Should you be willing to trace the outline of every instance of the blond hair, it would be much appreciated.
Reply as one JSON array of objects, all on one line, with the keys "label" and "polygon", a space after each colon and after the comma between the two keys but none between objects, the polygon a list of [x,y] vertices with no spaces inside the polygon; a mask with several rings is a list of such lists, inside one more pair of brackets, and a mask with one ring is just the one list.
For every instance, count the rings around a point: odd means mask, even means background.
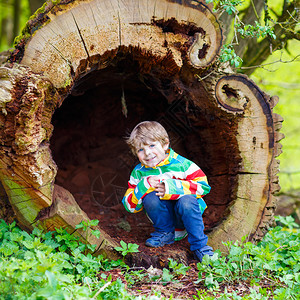
[{"label": "blond hair", "polygon": [[148,144],[152,142],[158,141],[160,142],[162,146],[164,146],[169,143],[169,137],[167,132],[163,126],[159,123],[155,121],[143,121],[135,126],[135,127],[132,131],[129,137],[126,141],[129,146],[134,154],[136,154],[137,150],[139,149],[141,145],[146,144]]}]

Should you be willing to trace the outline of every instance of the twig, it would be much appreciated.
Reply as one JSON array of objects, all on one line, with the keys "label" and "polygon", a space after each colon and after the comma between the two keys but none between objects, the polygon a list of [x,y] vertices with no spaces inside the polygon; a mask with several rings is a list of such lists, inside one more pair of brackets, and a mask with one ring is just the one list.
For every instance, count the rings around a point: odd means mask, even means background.
[{"label": "twig", "polygon": [[292,18],[297,24],[299,22],[290,12],[288,9],[287,12],[289,14],[290,18]]},{"label": "twig", "polygon": [[[300,83],[296,83],[282,82],[276,82],[272,81],[262,80],[261,83],[265,85],[278,86],[285,89],[296,89],[294,90],[300,89]],[[300,150],[298,145],[295,145],[294,148],[296,148]],[[297,128],[296,133],[298,134],[299,132],[299,128]],[[291,147],[292,146],[288,147],[291,148]]]},{"label": "twig", "polygon": [[237,22],[240,23],[242,23],[237,14],[236,13],[234,20],[234,37],[233,37],[231,42],[233,45],[233,41],[235,40],[235,44],[238,45],[239,43],[239,39],[238,41],[236,26]]},{"label": "twig", "polygon": [[262,276],[263,277],[269,281],[275,284],[277,284],[283,287],[286,287],[286,285],[279,281],[277,282],[274,280],[270,278],[263,274],[261,274]]},{"label": "twig", "polygon": [[90,291],[91,293],[92,291],[92,290],[88,281],[86,279],[85,281],[85,277],[83,281],[87,284]]},{"label": "twig", "polygon": [[146,269],[147,268],[143,267],[133,266],[135,267],[131,267],[127,270],[129,271],[134,270],[142,270],[146,271]]},{"label": "twig", "polygon": [[183,291],[183,290],[187,289],[193,284],[191,283],[190,283],[184,287],[182,287],[178,293],[178,297]]},{"label": "twig", "polygon": [[274,253],[281,249],[285,248],[285,250],[290,248],[292,247],[287,247],[287,245],[283,245],[278,247],[273,251],[271,252]]},{"label": "twig", "polygon": [[107,287],[113,282],[110,281],[108,282],[100,288],[96,294],[94,295],[93,299],[97,299],[95,298]]},{"label": "twig", "polygon": [[210,76],[210,75],[214,73],[214,71],[211,71],[210,73],[203,77],[200,77],[197,73],[196,76],[198,79],[198,81],[201,81],[205,79]]},{"label": "twig", "polygon": [[280,60],[282,59],[272,62],[263,64],[254,66],[244,67],[239,68],[241,69],[246,69],[257,68],[262,67],[273,64],[278,63],[289,63],[295,61],[299,56],[300,58],[300,54],[296,55],[292,60],[286,61]]},{"label": "twig", "polygon": [[251,4],[253,8],[255,15],[258,21],[259,21],[259,17],[254,4],[253,0],[251,0]]},{"label": "twig", "polygon": [[298,171],[280,171],[280,173],[287,174],[299,174],[300,172],[300,171],[296,170]]}]

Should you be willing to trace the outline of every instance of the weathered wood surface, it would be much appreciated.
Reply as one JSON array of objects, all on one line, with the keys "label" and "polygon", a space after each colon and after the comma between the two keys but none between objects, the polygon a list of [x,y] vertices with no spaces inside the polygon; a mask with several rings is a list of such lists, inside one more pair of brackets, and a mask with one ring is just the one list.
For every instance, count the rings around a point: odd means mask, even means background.
[{"label": "weathered wood surface", "polygon": [[[23,227],[30,229],[37,226],[50,230],[62,227],[73,233],[74,232],[84,239],[85,233],[76,230],[75,226],[81,222],[88,220],[87,215],[81,210],[71,194],[60,187],[53,188],[57,167],[52,158],[49,146],[49,140],[52,133],[51,117],[57,105],[58,95],[49,80],[30,71],[28,67],[16,65],[9,65],[0,67],[1,105],[2,110],[0,135],[1,139],[0,158],[0,179],[8,197],[13,210],[17,219]],[[95,244],[99,247],[99,251],[109,252],[110,256],[114,255],[113,249],[116,244],[103,232],[97,241],[93,235],[88,235],[88,242]],[[49,212],[42,213],[47,207]]]},{"label": "weathered wood surface", "polygon": [[75,230],[74,225],[78,224],[83,221],[87,222],[90,220],[85,212],[83,212],[79,206],[70,192],[59,186],[55,184],[53,194],[53,204],[48,210],[40,211],[43,214],[37,218],[42,227],[52,231],[56,228],[65,228],[69,232],[79,237],[81,241],[89,243],[97,246],[94,252],[98,254],[102,253],[111,257],[109,258],[118,258],[118,254],[114,251],[114,247],[118,246],[119,244],[115,242],[102,230],[97,226],[92,229],[96,229],[100,231],[100,237],[98,238],[91,233],[89,228],[86,232],[80,229]]},{"label": "weathered wood surface", "polygon": [[[243,236],[249,235],[252,239],[260,239],[264,234],[266,230],[273,220],[271,217],[275,206],[275,201],[273,193],[279,191],[277,172],[278,172],[275,156],[279,155],[281,151],[278,142],[284,137],[275,128],[274,124],[277,124],[277,129],[282,126],[277,123],[283,121],[276,115],[273,116],[272,109],[278,99],[269,97],[264,93],[251,81],[245,76],[235,74],[221,77],[216,83],[215,88],[216,99],[223,110],[234,115],[239,119],[236,131],[236,139],[241,157],[241,161],[237,170],[236,179],[238,182],[235,199],[229,208],[230,212],[228,218],[217,228],[213,232],[209,237],[213,240],[227,239],[239,240]],[[254,231],[249,228],[255,228],[255,233]]]},{"label": "weathered wood surface", "polygon": [[[0,129],[1,145],[0,150],[1,180],[18,219],[28,229],[34,224],[50,228],[60,225],[74,229],[79,220],[88,217],[74,202],[71,192],[77,193],[75,198],[78,203],[80,194],[88,191],[72,190],[73,186],[65,181],[68,168],[72,173],[76,167],[85,170],[86,183],[92,179],[93,150],[100,149],[95,156],[103,164],[99,170],[107,170],[110,154],[124,163],[132,160],[123,149],[122,138],[138,121],[151,118],[160,120],[167,127],[176,150],[198,163],[208,176],[213,191],[205,197],[209,207],[203,217],[209,231],[209,242],[213,247],[225,250],[222,241],[239,240],[248,233],[250,239],[259,239],[270,222],[275,206],[274,192],[278,191],[278,162],[275,158],[281,151],[279,141],[283,136],[279,133],[282,119],[271,111],[278,99],[267,95],[245,76],[235,74],[216,60],[222,43],[222,31],[216,17],[204,1],[146,0],[137,1],[131,0],[117,1],[94,0],[90,1],[62,1],[58,4],[48,3],[30,21],[11,58],[12,63],[0,68]],[[64,134],[78,136],[86,145],[79,160],[72,159],[72,155],[63,159],[58,156],[71,144],[60,133],[53,134],[53,114],[64,107],[65,101],[74,103],[84,113],[87,102],[91,107],[86,120],[92,120],[93,128],[83,118],[75,131],[76,117],[72,103],[56,127],[65,129]],[[64,203],[74,203],[71,214],[63,212],[65,205],[53,205],[55,179],[72,189],[63,192]],[[111,253],[115,242],[102,230],[104,238],[96,243]],[[130,171],[121,169],[116,165],[111,168],[128,178]],[[60,171],[52,157],[53,152],[64,169]],[[107,153],[102,149],[106,139],[111,147]],[[123,93],[117,91],[122,85]],[[53,143],[51,153],[49,143]],[[149,103],[154,107],[152,112]]]},{"label": "weathered wood surface", "polygon": [[[137,1],[133,0],[117,1],[106,0],[100,1],[93,1],[65,1],[61,1],[59,5],[48,4],[45,8],[45,12],[38,18],[29,23],[29,38],[26,42],[24,55],[20,63],[30,66],[34,72],[42,72],[51,80],[55,87],[60,88],[68,86],[72,83],[73,77],[80,70],[81,60],[86,59],[90,64],[97,63],[100,57],[105,58],[105,53],[120,47],[137,47],[142,49],[145,55],[149,52],[153,55],[163,59],[171,56],[178,69],[182,66],[184,59],[188,60],[192,66],[199,68],[208,66],[215,60],[220,48],[222,40],[222,33],[216,18],[202,1],[171,1],[143,0]],[[102,61],[104,67],[109,61]]]},{"label": "weathered wood surface", "polygon": [[52,201],[52,183],[56,174],[56,167],[49,150],[47,140],[49,140],[52,131],[51,116],[55,107],[55,91],[51,90],[51,83],[40,76],[36,76],[25,67],[10,68],[8,67],[0,67],[1,87],[1,106],[2,110],[1,119],[1,152],[0,156],[1,180],[12,205],[19,220],[24,226],[29,227],[40,209],[51,205]]}]

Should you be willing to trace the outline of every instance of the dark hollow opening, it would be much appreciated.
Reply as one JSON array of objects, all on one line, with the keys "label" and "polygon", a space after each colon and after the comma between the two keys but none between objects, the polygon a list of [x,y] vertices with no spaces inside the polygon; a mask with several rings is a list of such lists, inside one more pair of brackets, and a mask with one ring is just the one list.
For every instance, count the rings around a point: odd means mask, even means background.
[{"label": "dark hollow opening", "polygon": [[62,105],[54,114],[52,120],[54,131],[50,142],[53,157],[58,167],[56,183],[70,191],[80,206],[91,219],[99,219],[99,226],[115,239],[142,244],[153,230],[151,224],[144,213],[128,214],[120,203],[126,190],[130,173],[138,161],[131,153],[124,139],[137,123],[146,120],[156,120],[166,128],[170,136],[171,146],[175,151],[197,163],[207,175],[212,188],[211,193],[205,197],[208,207],[203,216],[207,233],[216,226],[226,217],[232,194],[231,186],[234,179],[230,157],[232,153],[227,144],[230,139],[230,126],[219,116],[214,116],[208,104],[204,89],[199,92],[201,99],[197,104],[188,101],[188,94],[183,95],[168,93],[171,85],[175,85],[170,78],[160,77],[159,72],[154,75],[140,74],[138,64],[129,56],[101,70],[94,70],[77,80],[71,94],[64,101]]},{"label": "dark hollow opening", "polygon": [[238,96],[237,91],[232,88],[231,89],[228,85],[224,85],[222,89],[228,98],[238,98]]}]

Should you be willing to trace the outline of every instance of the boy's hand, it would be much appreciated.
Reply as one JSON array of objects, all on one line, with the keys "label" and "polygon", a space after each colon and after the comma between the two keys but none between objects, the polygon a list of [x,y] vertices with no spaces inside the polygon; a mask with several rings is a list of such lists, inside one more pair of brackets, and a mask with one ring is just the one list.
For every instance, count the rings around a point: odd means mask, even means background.
[{"label": "boy's hand", "polygon": [[160,183],[160,181],[158,177],[156,176],[152,176],[148,178],[148,181],[151,186],[155,188],[157,188]]},{"label": "boy's hand", "polygon": [[163,197],[165,194],[165,184],[163,183],[159,183],[155,190],[156,191],[156,195],[160,197]]},{"label": "boy's hand", "polygon": [[156,194],[157,196],[161,197],[165,195],[165,187],[164,183],[161,183],[159,178],[156,176],[152,176],[148,178],[148,181],[151,186],[155,188]]}]

